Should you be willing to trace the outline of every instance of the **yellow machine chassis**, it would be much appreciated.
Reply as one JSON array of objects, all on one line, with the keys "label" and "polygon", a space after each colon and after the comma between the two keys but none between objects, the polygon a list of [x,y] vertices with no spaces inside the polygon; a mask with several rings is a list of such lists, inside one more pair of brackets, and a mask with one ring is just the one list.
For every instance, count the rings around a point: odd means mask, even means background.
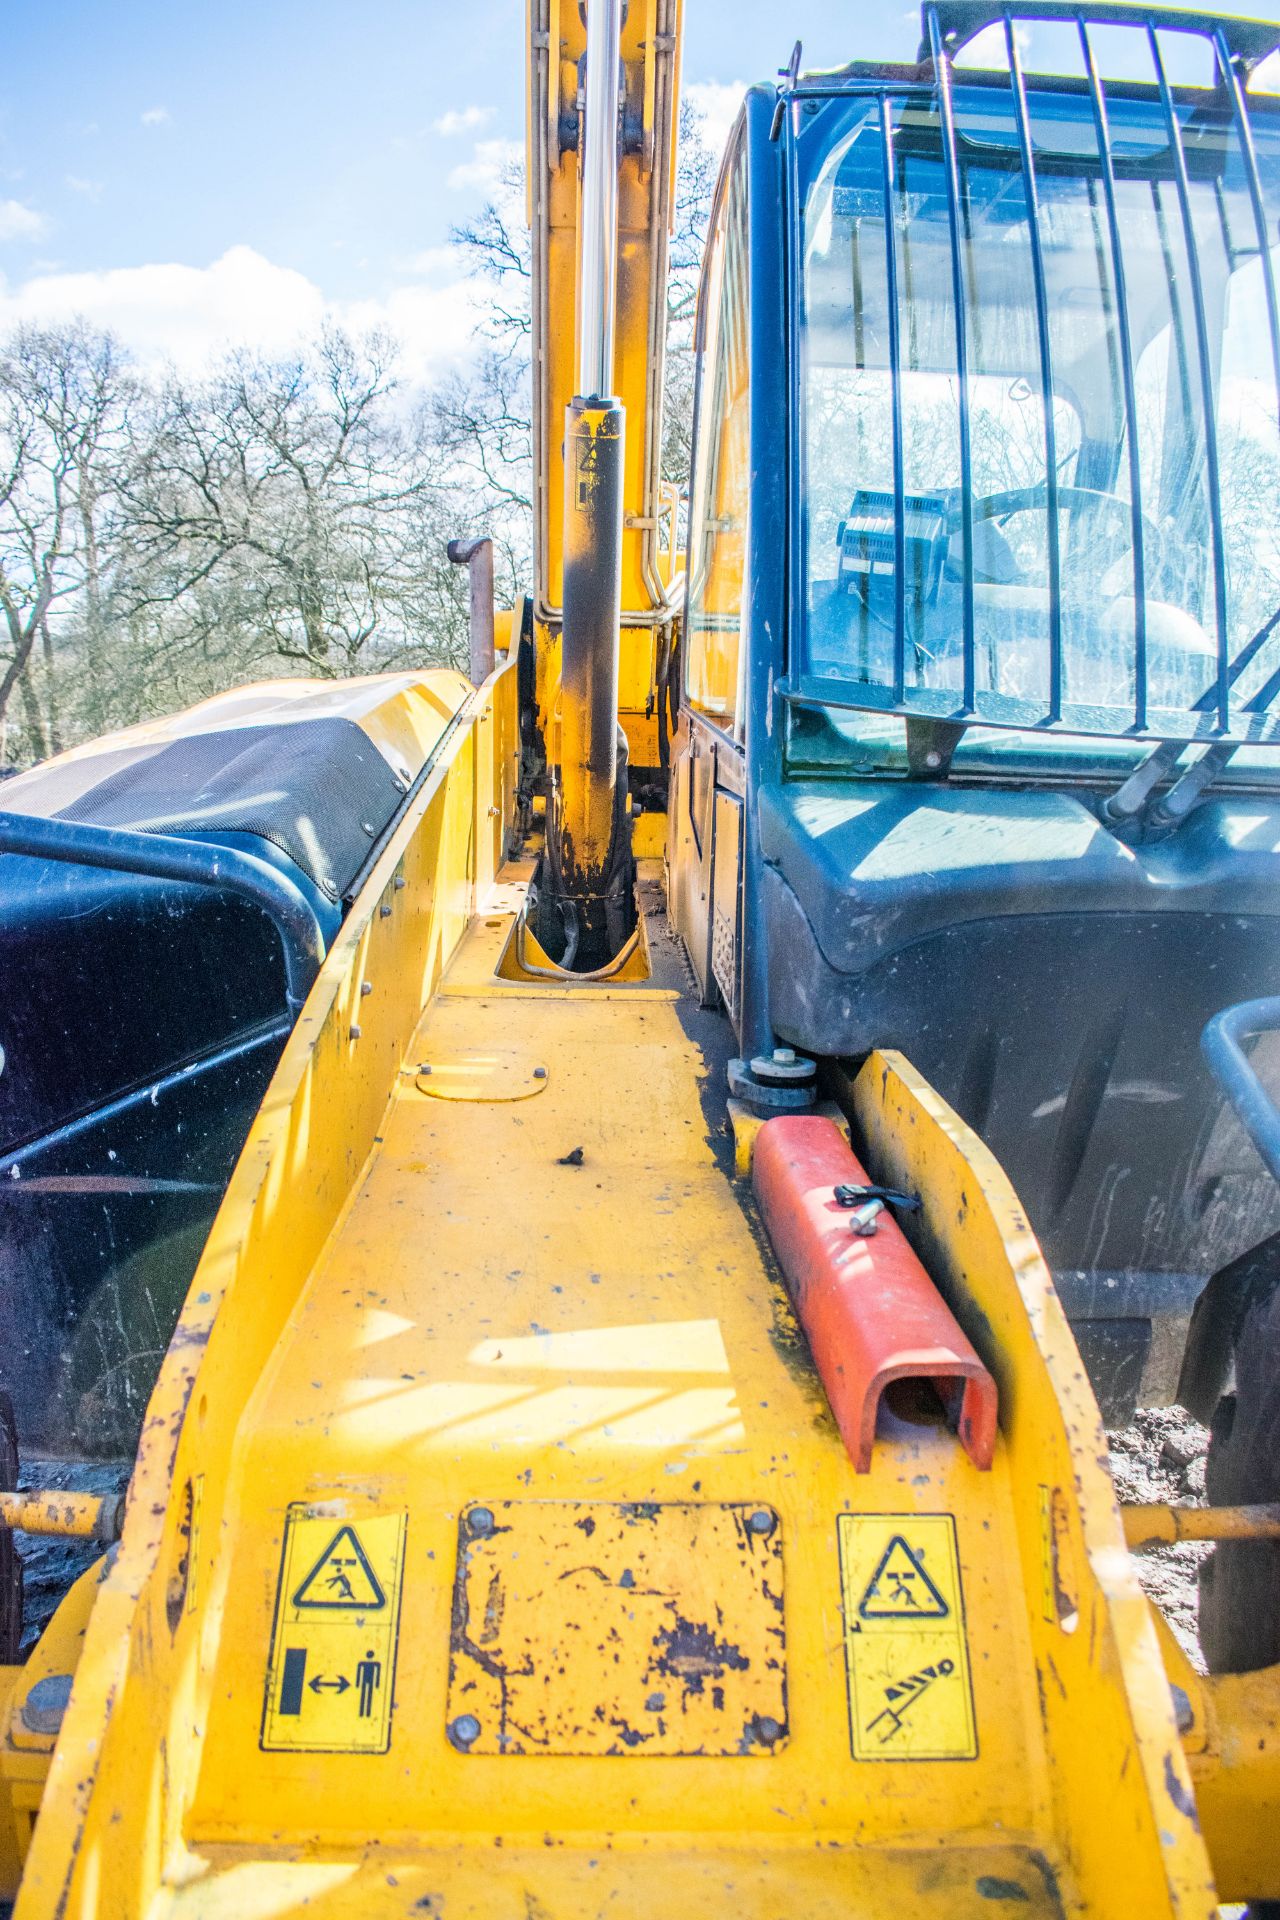
[{"label": "yellow machine chassis", "polygon": [[[529,868],[501,865],[516,773],[515,670],[506,664],[464,708],[324,965],[235,1172],[152,1397],[118,1556],[63,1608],[68,1624],[14,1684],[5,1770],[15,1802],[43,1757],[14,1747],[22,1697],[94,1601],[18,1899],[17,1920],[107,1916],[588,1915],[985,1914],[1002,1898],[1029,1914],[1210,1915],[1216,1902],[1155,1629],[1124,1546],[1098,1415],[1037,1245],[991,1156],[897,1056],[873,1056],[845,1097],[874,1172],[924,1195],[922,1252],[1000,1381],[1001,1435],[992,1472],[978,1474],[944,1426],[886,1416],[870,1474],[852,1471],[735,1173],[688,995],[678,981],[655,876],[643,882],[650,978],[566,986],[500,974]],[[283,1723],[278,1652],[312,1602],[331,1534],[360,1541],[352,1577],[395,1593],[378,1638],[315,1620],[312,1655],[395,1666],[363,1727],[344,1692]],[[756,1737],[721,1738],[694,1647],[666,1669],[682,1714],[645,1753],[653,1698],[634,1677],[673,1592],[741,1629],[723,1693]],[[932,1569],[933,1615],[874,1626],[901,1542]],[[879,1706],[888,1660],[946,1681],[910,1718]],[[570,1622],[618,1651],[618,1669],[548,1659]],[[599,1581],[562,1588],[567,1539],[595,1527]],[[480,1606],[500,1575],[509,1612],[458,1639],[458,1605]],[[769,1527],[768,1555],[744,1573],[740,1545],[753,1525]],[[628,1531],[657,1518],[641,1559]],[[494,1687],[521,1706],[499,1724]],[[470,1652],[492,1628],[490,1665]]]}]

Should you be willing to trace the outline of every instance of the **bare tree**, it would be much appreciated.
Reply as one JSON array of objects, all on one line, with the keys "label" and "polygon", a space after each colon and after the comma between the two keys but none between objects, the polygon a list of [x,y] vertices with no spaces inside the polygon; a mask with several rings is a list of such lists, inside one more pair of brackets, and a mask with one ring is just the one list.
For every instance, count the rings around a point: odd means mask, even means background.
[{"label": "bare tree", "polygon": [[[487,513],[487,531],[496,526],[516,561],[519,577],[527,576],[531,520],[530,244],[524,221],[524,174],[518,162],[505,172],[496,195],[474,220],[454,228],[452,237],[485,291],[484,317],[477,328],[482,348],[466,373],[456,375],[439,390],[433,404],[435,431],[459,478],[477,488]],[[662,451],[662,477],[682,486],[687,479],[691,442],[693,386],[693,334],[698,281],[717,163],[704,138],[702,116],[686,101],[680,118],[675,217],[668,288],[667,372]]]},{"label": "bare tree", "polygon": [[[101,637],[99,535],[110,489],[105,477],[123,453],[134,386],[114,338],[79,323],[59,328],[20,327],[0,354],[0,615],[5,651],[0,670],[0,729],[8,730],[11,698],[18,692],[30,751],[40,755],[58,742],[58,720],[54,685],[55,625],[73,596],[86,597],[94,639]],[[42,709],[36,678],[37,665],[47,682],[47,712]]]},{"label": "bare tree", "polygon": [[396,401],[395,343],[375,332],[360,340],[328,329],[311,350],[281,364],[247,352],[234,353],[212,377],[193,386],[171,376],[161,397],[157,424],[128,479],[130,534],[136,566],[129,614],[168,606],[171,625],[198,645],[210,621],[248,628],[277,658],[324,676],[421,658],[428,636],[407,631],[401,603],[419,587],[423,517],[443,495],[420,430]]}]

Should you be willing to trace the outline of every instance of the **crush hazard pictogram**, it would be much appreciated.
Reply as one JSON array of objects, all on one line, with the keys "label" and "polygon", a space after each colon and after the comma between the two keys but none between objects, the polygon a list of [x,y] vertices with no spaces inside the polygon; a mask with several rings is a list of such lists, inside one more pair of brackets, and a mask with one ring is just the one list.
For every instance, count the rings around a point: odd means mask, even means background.
[{"label": "crush hazard pictogram", "polygon": [[343,1525],[335,1535],[292,1597],[292,1606],[365,1612],[376,1611],[386,1606],[386,1597],[354,1528]]},{"label": "crush hazard pictogram", "polygon": [[405,1512],[367,1513],[350,1522],[336,1522],[332,1510],[317,1512],[304,1502],[288,1508],[264,1686],[261,1744],[264,1751],[332,1752],[385,1754],[390,1746],[406,1529]]},{"label": "crush hazard pictogram", "polygon": [[917,1556],[901,1534],[893,1534],[859,1603],[858,1612],[862,1619],[906,1618],[945,1619],[949,1612],[947,1603]]}]

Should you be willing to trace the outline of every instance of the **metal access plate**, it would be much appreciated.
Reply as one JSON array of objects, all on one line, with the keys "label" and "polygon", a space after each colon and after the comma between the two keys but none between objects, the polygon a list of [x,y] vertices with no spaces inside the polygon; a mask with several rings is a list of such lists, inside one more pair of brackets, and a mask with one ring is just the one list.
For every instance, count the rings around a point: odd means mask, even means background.
[{"label": "metal access plate", "polygon": [[788,1729],[781,1529],[774,1509],[758,1504],[509,1502],[468,1508],[460,1517],[447,1724],[454,1747],[475,1754],[646,1755],[766,1755],[782,1746]]}]

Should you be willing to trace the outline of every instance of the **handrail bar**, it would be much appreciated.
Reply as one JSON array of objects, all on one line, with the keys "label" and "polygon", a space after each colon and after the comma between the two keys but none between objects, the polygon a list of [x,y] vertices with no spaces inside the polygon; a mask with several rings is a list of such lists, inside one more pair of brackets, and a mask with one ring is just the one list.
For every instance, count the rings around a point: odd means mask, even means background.
[{"label": "handrail bar", "polygon": [[258,857],[212,842],[0,811],[0,853],[9,853],[196,885],[231,892],[255,904],[269,915],[279,936],[284,960],[288,1005],[300,1010],[326,952],[320,922],[298,885]]},{"label": "handrail bar", "polygon": [[1220,1011],[1208,1021],[1201,1034],[1201,1048],[1205,1059],[1257,1151],[1273,1177],[1280,1182],[1280,1112],[1240,1044],[1249,1035],[1280,1030],[1280,995],[1246,1001]]}]

